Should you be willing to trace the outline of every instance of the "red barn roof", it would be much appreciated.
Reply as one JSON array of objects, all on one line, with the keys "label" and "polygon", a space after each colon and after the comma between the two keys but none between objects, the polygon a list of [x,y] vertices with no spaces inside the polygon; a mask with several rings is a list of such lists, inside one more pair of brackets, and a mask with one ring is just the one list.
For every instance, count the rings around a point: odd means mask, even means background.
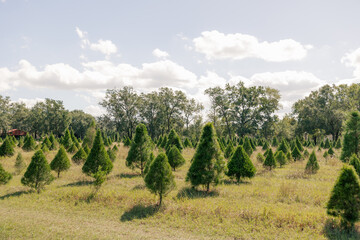
[{"label": "red barn roof", "polygon": [[7,134],[11,136],[26,136],[27,132],[17,129],[13,129],[7,132]]}]

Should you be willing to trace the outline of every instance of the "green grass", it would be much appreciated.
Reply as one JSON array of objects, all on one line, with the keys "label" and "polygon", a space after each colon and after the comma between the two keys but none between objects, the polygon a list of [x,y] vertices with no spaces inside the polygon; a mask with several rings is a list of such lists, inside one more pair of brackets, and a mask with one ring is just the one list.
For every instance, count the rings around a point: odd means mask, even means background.
[{"label": "green grass", "polygon": [[[255,159],[259,150],[253,153],[251,157],[257,169],[257,174],[253,179],[237,184],[226,178],[223,184],[211,189],[210,193],[194,190],[184,181],[194,150],[187,149],[182,153],[187,161],[185,165],[174,172],[177,188],[164,199],[164,206],[159,209],[156,206],[158,199],[145,188],[144,182],[138,171],[133,171],[124,165],[128,149],[121,146],[112,172],[98,193],[94,194],[92,179],[81,173],[81,166],[73,164],[69,171],[65,172],[42,192],[38,194],[21,185],[20,180],[25,170],[19,175],[15,175],[8,185],[0,186],[0,239],[360,239],[357,231],[347,233],[340,230],[338,220],[327,216],[325,207],[342,164],[337,158],[325,160],[322,156],[323,152],[317,152],[320,169],[316,175],[306,175],[304,172],[306,161],[291,163],[270,172],[265,170]],[[16,155],[11,158],[2,158],[0,162],[7,171],[13,172]],[[28,165],[34,152],[22,152],[24,159]],[[54,158],[56,152],[51,152],[46,155],[49,162]]]}]

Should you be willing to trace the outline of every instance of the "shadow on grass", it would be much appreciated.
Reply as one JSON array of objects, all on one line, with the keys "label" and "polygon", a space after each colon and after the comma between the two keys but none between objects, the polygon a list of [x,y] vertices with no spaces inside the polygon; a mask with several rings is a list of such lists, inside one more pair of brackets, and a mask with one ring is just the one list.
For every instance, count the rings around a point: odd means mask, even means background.
[{"label": "shadow on grass", "polygon": [[226,185],[244,185],[251,184],[251,182],[249,181],[240,180],[238,183],[236,180],[231,180],[227,179],[223,181],[223,184]]},{"label": "shadow on grass", "polygon": [[140,184],[135,186],[131,189],[134,190],[142,190],[146,188],[146,186],[142,184]]},{"label": "shadow on grass", "polygon": [[67,187],[82,186],[87,186],[93,184],[93,181],[85,180],[87,181],[80,181],[71,183],[64,185],[60,186],[63,187]]},{"label": "shadow on grass", "polygon": [[192,199],[200,198],[215,197],[219,196],[219,192],[217,190],[209,191],[209,192],[197,190],[197,189],[189,187],[184,187],[178,192],[177,197],[179,199],[183,198]]},{"label": "shadow on grass", "polygon": [[154,215],[155,214],[159,211],[159,207],[156,205],[145,206],[141,204],[137,204],[139,205],[136,205],[122,215],[120,219],[122,222],[131,221],[135,219],[142,219],[147,218]]},{"label": "shadow on grass", "polygon": [[116,177],[123,178],[130,178],[130,179],[132,178],[141,177],[141,174],[137,173],[122,173],[118,175],[116,175]]},{"label": "shadow on grass", "polygon": [[0,199],[1,200],[2,200],[12,197],[18,197],[25,194],[29,194],[32,192],[30,191],[19,191],[11,193],[1,196]]},{"label": "shadow on grass", "polygon": [[327,219],[324,228],[324,234],[327,239],[336,240],[353,240],[360,239],[360,233],[358,227],[353,228],[355,229],[346,230],[342,228],[338,222],[333,219]]}]

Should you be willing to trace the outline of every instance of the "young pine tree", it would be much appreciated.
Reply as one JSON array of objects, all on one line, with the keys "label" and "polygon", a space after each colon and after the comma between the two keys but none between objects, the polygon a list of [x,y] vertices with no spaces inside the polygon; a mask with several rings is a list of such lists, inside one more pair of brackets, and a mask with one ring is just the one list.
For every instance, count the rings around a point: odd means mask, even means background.
[{"label": "young pine tree", "polygon": [[224,157],[227,159],[231,158],[231,157],[233,154],[235,150],[232,143],[228,144],[228,145],[225,150]]},{"label": "young pine tree", "polygon": [[359,155],[360,145],[360,117],[359,112],[352,112],[349,119],[347,120],[345,129],[345,133],[343,141],[343,145],[340,159],[344,162],[347,162],[351,155],[355,153],[357,155]]},{"label": "young pine tree", "polygon": [[245,137],[244,143],[243,147],[245,151],[248,155],[248,156],[252,156],[250,155],[252,154],[254,150],[248,137]]},{"label": "young pine tree", "polygon": [[113,168],[113,165],[107,153],[102,140],[101,132],[98,130],[95,137],[94,141],[93,146],[82,168],[83,173],[87,174],[89,176],[94,176],[94,174],[98,172],[99,168],[100,169],[106,173],[106,175],[110,173]]},{"label": "young pine tree", "polygon": [[300,160],[304,158],[303,157],[300,151],[296,145],[295,145],[291,154],[293,159],[294,159],[294,161]]},{"label": "young pine tree", "polygon": [[66,129],[65,132],[64,139],[63,137],[62,144],[67,151],[71,146],[72,148],[73,143],[69,129]]},{"label": "young pine tree", "polygon": [[191,141],[187,138],[186,138],[184,142],[184,147],[187,148],[193,148]]},{"label": "young pine tree", "polygon": [[185,160],[181,153],[175,145],[171,147],[171,148],[168,152],[167,157],[168,155],[168,160],[170,165],[174,171],[179,167],[185,164]]},{"label": "young pine tree", "polygon": [[145,183],[147,188],[153,193],[159,196],[159,201],[158,206],[161,206],[163,196],[166,196],[170,191],[174,189],[176,185],[173,174],[172,175],[171,167],[168,161],[167,157],[164,153],[160,153],[151,164],[148,172],[145,177]]},{"label": "young pine tree", "polygon": [[15,153],[14,148],[13,150],[13,146],[12,144],[8,138],[6,138],[4,142],[2,144],[0,148],[0,157],[4,157],[7,156],[9,157],[14,155]]},{"label": "young pine tree", "polygon": [[154,159],[155,159],[155,155],[151,152],[150,154],[150,158],[149,159],[146,163],[144,170],[144,174],[143,176],[144,178],[147,174]]},{"label": "young pine tree", "polygon": [[12,179],[12,175],[3,169],[2,165],[0,163],[0,185],[2,185],[6,184]]},{"label": "young pine tree", "polygon": [[285,139],[282,139],[282,140],[279,146],[276,151],[281,151],[279,150],[283,151],[284,154],[287,154],[289,150]]},{"label": "young pine tree", "polygon": [[25,151],[31,151],[35,150],[36,146],[36,143],[33,137],[32,136],[28,136],[27,134],[27,137],[22,148]]},{"label": "young pine tree", "polygon": [[169,134],[168,137],[168,139],[165,148],[166,152],[168,152],[171,148],[172,146],[176,146],[180,152],[181,152],[183,148],[180,138],[174,129],[172,129]]},{"label": "young pine tree", "polygon": [[265,160],[264,156],[260,153],[258,153],[256,157],[256,158],[259,163],[263,163]]},{"label": "young pine tree", "polygon": [[92,147],[96,134],[96,124],[94,120],[93,120],[90,125],[88,129],[86,130],[84,138],[82,143],[82,147],[84,148],[85,151],[85,145],[89,147],[90,148]]},{"label": "young pine tree", "polygon": [[312,152],[307,163],[305,168],[305,172],[311,174],[315,174],[319,169],[319,165],[317,161],[317,157],[316,156],[315,151],[312,151]]},{"label": "young pine tree", "polygon": [[143,171],[146,163],[149,160],[151,151],[150,143],[149,138],[146,127],[144,124],[139,124],[136,128],[135,136],[128,153],[128,155],[126,159],[126,166],[132,169],[137,168],[141,169],[141,175],[143,175]]},{"label": "young pine tree", "polygon": [[212,124],[213,123],[207,123],[203,128],[201,138],[194,155],[192,163],[188,171],[187,175],[186,180],[191,182],[192,186],[196,187],[197,186],[202,185],[206,187],[207,192],[209,191],[211,183],[218,184],[222,178],[225,167],[225,163],[223,155],[217,140],[216,132]]},{"label": "young pine tree", "polygon": [[28,186],[35,189],[39,194],[44,187],[44,186],[49,184],[53,181],[54,177],[51,173],[51,169],[42,151],[38,150],[33,156],[29,165],[24,175],[21,180],[21,183],[26,186]]},{"label": "young pine tree", "polygon": [[107,151],[109,157],[112,162],[114,162],[116,159],[116,155],[114,151],[109,147]]},{"label": "young pine tree", "polygon": [[275,155],[275,159],[276,161],[280,166],[281,167],[287,163],[286,155],[280,150],[281,151],[276,152]]},{"label": "young pine tree", "polygon": [[87,158],[88,154],[86,153],[82,147],[80,147],[80,148],[74,156],[73,154],[72,161],[76,164],[81,164],[85,162]]},{"label": "young pine tree", "polygon": [[242,146],[238,146],[235,151],[227,165],[228,169],[228,171],[226,174],[230,177],[235,177],[238,183],[239,183],[241,178],[253,178],[256,172],[256,169],[252,163],[249,157],[245,151]]},{"label": "young pine tree", "polygon": [[339,176],[331,193],[329,202],[327,204],[327,214],[334,216],[340,216],[341,218],[342,226],[347,229],[353,228],[355,222],[359,220],[360,204],[360,190],[359,179],[357,175],[352,167],[345,164]]},{"label": "young pine tree", "polygon": [[70,167],[70,161],[63,146],[62,145],[54,158],[50,164],[51,169],[56,172],[57,172],[58,178],[60,177],[60,173],[69,169]]},{"label": "young pine tree", "polygon": [[360,176],[360,161],[358,157],[357,158],[356,154],[353,154],[350,159],[349,164],[353,166],[358,176]]},{"label": "young pine tree", "polygon": [[26,166],[25,162],[24,161],[21,153],[19,152],[16,158],[15,165],[14,164],[16,174],[20,174],[20,173]]},{"label": "young pine tree", "polygon": [[328,151],[328,154],[332,157],[333,157],[335,153],[332,147],[331,145]]},{"label": "young pine tree", "polygon": [[269,168],[270,172],[271,171],[273,167],[274,169],[276,166],[276,160],[275,160],[273,152],[271,148],[267,149],[269,150],[265,160],[263,164],[265,168],[266,167]]}]

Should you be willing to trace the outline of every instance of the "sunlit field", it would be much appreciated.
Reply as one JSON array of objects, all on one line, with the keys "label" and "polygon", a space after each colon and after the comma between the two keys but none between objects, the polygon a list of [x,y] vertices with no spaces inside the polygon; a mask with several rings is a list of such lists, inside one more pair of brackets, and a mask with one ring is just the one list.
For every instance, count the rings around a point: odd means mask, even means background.
[{"label": "sunlit field", "polygon": [[[92,184],[93,179],[83,174],[80,166],[73,163],[69,171],[61,173],[60,178],[56,178],[45,190],[38,194],[21,185],[20,181],[25,169],[18,175],[14,175],[9,184],[0,186],[0,239],[151,239],[360,239],[356,232],[342,232],[338,227],[338,221],[326,215],[326,204],[342,164],[338,157],[323,159],[323,151],[316,151],[320,167],[318,174],[308,175],[304,173],[306,160],[290,163],[281,168],[277,168],[271,171],[265,170],[255,157],[260,150],[260,146],[251,156],[253,162],[257,170],[257,174],[253,179],[244,181],[238,184],[226,177],[222,184],[212,188],[209,193],[192,189],[189,183],[185,182],[185,177],[195,150],[186,148],[182,153],[186,160],[186,164],[174,172],[177,186],[165,199],[159,210],[156,205],[158,198],[147,190],[139,171],[134,171],[124,166],[128,148],[121,146],[116,159],[113,170],[105,183],[96,194]],[[16,155],[10,158],[2,158],[0,162],[7,171],[13,173]],[[16,152],[22,152],[25,161],[28,165],[34,152],[24,152],[16,147]],[[56,151],[45,154],[49,162],[54,158]]]}]

